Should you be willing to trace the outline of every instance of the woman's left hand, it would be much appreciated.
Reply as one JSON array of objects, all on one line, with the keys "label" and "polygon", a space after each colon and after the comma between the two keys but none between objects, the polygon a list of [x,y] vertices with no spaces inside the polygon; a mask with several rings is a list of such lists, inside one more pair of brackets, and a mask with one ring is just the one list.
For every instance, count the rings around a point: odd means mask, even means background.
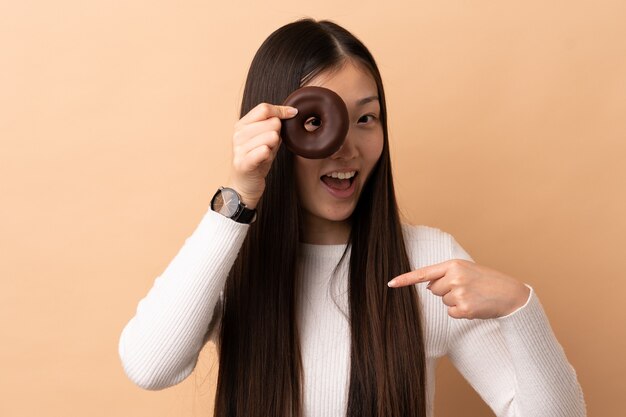
[{"label": "woman's left hand", "polygon": [[529,288],[519,281],[496,270],[462,259],[453,259],[445,262],[425,267],[400,275],[389,281],[388,285],[393,288],[416,284],[421,282],[430,281],[427,287],[432,293],[441,297],[443,301],[448,307],[448,314],[454,318],[477,319],[487,319],[501,317],[509,314],[525,304],[528,299],[530,292]]}]

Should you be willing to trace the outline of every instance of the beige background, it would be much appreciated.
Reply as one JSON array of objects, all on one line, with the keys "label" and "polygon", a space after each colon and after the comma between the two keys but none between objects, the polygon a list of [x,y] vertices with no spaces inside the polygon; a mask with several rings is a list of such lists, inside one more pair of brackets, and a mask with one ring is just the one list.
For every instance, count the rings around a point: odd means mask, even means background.
[{"label": "beige background", "polygon": [[[215,189],[225,181],[229,167],[232,135],[248,66],[260,43],[277,27],[303,16],[334,19],[363,40],[379,62],[388,97],[392,157],[402,210],[410,222],[438,227],[453,234],[476,260],[535,286],[557,336],[578,373],[592,416],[623,417],[625,326],[624,310],[626,149],[626,3],[622,1],[502,1],[428,2],[318,1],[307,6],[280,0],[254,3],[193,1],[77,1],[4,1],[0,6],[0,316],[3,340],[0,346],[0,416],[210,416],[216,367],[213,348],[206,346],[195,374],[176,387],[157,392],[142,391],[125,377],[117,353],[118,336],[145,294],[198,223]],[[445,360],[438,369],[436,416],[488,416],[490,410]]]}]

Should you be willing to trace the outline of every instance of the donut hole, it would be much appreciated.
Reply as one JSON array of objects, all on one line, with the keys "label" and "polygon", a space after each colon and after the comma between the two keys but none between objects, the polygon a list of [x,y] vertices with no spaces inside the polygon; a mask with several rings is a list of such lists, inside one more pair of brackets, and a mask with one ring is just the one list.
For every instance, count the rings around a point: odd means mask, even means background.
[{"label": "donut hole", "polygon": [[309,132],[312,132],[320,128],[322,123],[321,118],[320,118],[316,116],[308,117],[304,124],[304,128]]}]

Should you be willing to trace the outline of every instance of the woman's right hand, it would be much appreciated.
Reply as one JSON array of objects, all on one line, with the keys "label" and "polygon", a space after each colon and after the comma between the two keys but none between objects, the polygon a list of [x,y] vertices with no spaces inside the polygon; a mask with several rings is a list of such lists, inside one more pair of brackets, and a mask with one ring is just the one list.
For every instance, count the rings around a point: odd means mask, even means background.
[{"label": "woman's right hand", "polygon": [[260,103],[234,124],[235,131],[233,137],[233,160],[227,187],[232,188],[240,194],[243,203],[249,208],[255,208],[265,189],[265,180],[281,143],[280,133],[282,124],[280,119],[288,119],[294,117],[297,113],[297,109],[289,106],[274,105],[266,103]]}]

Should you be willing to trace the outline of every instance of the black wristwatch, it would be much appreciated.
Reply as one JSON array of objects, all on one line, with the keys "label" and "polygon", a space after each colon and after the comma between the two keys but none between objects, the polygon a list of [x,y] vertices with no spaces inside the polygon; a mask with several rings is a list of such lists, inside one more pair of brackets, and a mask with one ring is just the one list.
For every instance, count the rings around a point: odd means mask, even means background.
[{"label": "black wristwatch", "polygon": [[231,188],[220,186],[211,200],[211,209],[237,222],[247,224],[253,223],[256,219],[257,215],[256,209],[249,209],[241,202],[241,198],[235,190]]}]

